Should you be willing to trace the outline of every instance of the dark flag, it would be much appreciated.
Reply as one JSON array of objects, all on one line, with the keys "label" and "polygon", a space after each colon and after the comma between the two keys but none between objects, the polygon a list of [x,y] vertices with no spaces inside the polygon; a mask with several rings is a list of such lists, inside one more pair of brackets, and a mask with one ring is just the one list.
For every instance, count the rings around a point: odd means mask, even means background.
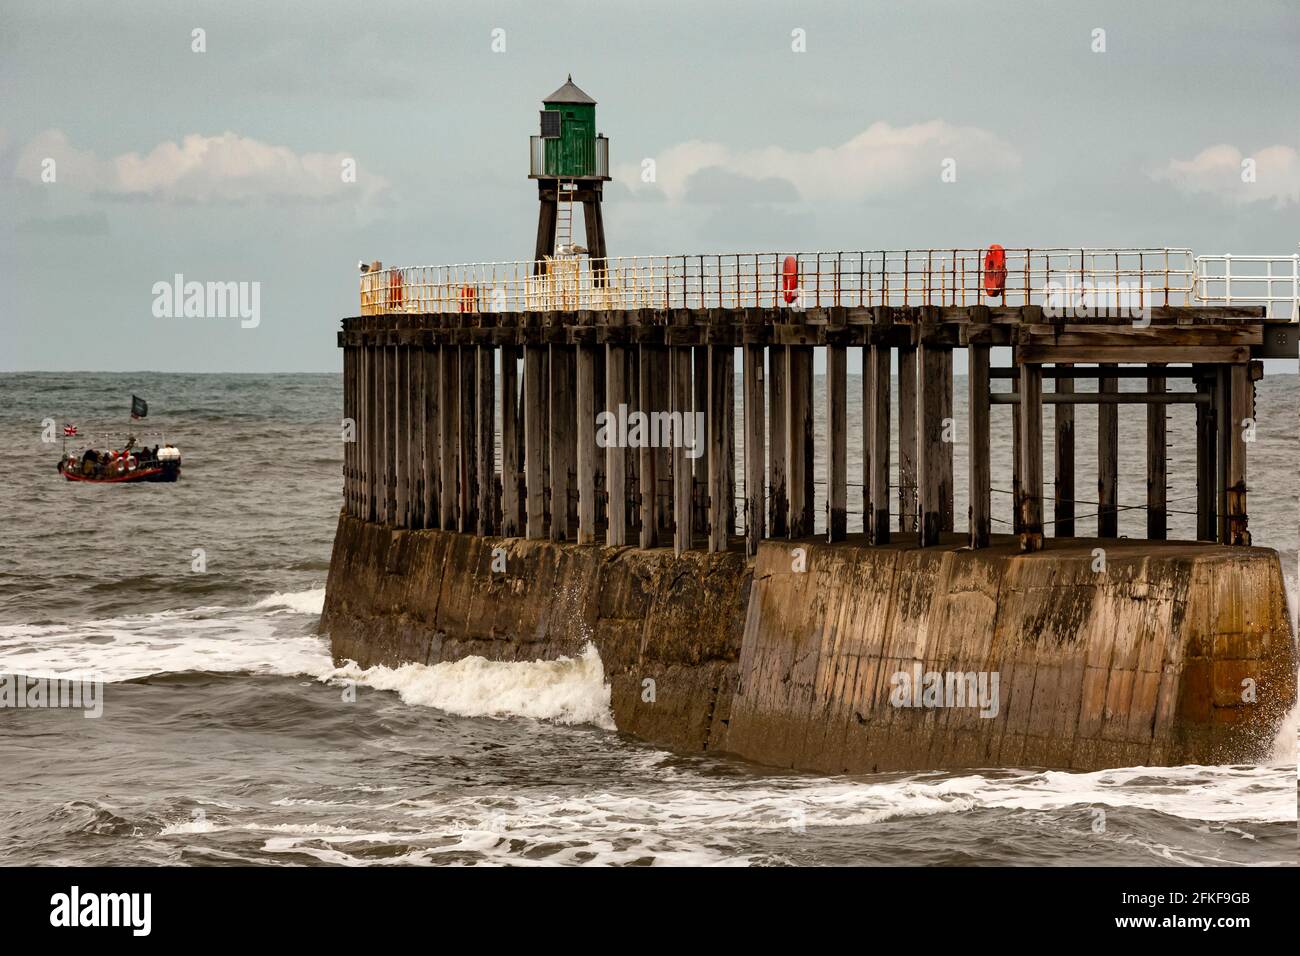
[{"label": "dark flag", "polygon": [[132,396],[131,419],[136,420],[146,417],[148,413],[148,406],[146,401],[134,395]]}]

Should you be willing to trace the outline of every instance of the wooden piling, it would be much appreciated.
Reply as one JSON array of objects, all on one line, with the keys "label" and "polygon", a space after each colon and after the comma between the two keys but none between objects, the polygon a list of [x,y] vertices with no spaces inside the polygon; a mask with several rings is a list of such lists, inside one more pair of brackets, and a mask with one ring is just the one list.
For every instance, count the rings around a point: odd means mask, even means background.
[{"label": "wooden piling", "polygon": [[941,479],[941,531],[951,532],[955,530],[955,449],[956,441],[954,409],[954,358],[952,348],[939,351],[942,384],[941,397],[942,404],[940,413],[944,423],[945,440],[941,447],[942,474]]},{"label": "wooden piling", "polygon": [[480,536],[495,535],[499,528],[495,452],[496,430],[496,389],[495,372],[496,358],[494,346],[477,346],[476,351],[476,442],[478,490],[478,509],[477,532]]},{"label": "wooden piling", "polygon": [[397,409],[399,395],[397,377],[397,358],[398,346],[389,343],[384,350],[384,469],[382,522],[397,525],[396,503],[398,414]]},{"label": "wooden piling", "polygon": [[828,524],[827,539],[831,542],[844,540],[847,532],[847,348],[840,343],[826,346],[826,371],[827,425],[830,445],[829,454]]},{"label": "wooden piling", "polygon": [[[1166,540],[1168,535],[1167,494],[1167,409],[1164,405],[1153,403],[1147,405],[1147,538],[1153,540]],[[1147,392],[1154,395],[1166,393],[1166,379],[1162,377],[1153,377],[1148,380]],[[1153,373],[1165,366],[1160,363],[1153,363],[1148,367]]]},{"label": "wooden piling", "polygon": [[409,349],[405,346],[396,346],[394,350],[395,372],[395,419],[394,478],[395,508],[393,523],[397,528],[410,528],[410,425],[411,393],[409,369]]},{"label": "wooden piling", "polygon": [[1215,473],[1216,493],[1216,541],[1225,544],[1229,542],[1229,529],[1227,491],[1229,485],[1230,453],[1233,414],[1231,404],[1230,372],[1227,365],[1215,365],[1214,399],[1216,434]]},{"label": "wooden piling", "polygon": [[940,543],[942,514],[944,453],[943,448],[943,358],[941,349],[923,343],[918,347],[918,541],[922,548]]},{"label": "wooden piling", "polygon": [[864,478],[864,484],[869,482],[871,503],[871,540],[875,545],[888,544],[891,538],[890,517],[891,490],[889,486],[891,457],[890,449],[891,399],[891,350],[888,345],[874,344],[868,351],[872,368],[871,381],[873,392],[870,412],[872,420],[870,463],[871,470],[869,479]]},{"label": "wooden piling", "polygon": [[917,351],[914,345],[908,344],[898,348],[898,468],[899,530],[906,535],[917,532]]},{"label": "wooden piling", "polygon": [[440,527],[444,530],[454,530],[459,527],[460,497],[458,451],[459,385],[458,347],[443,344],[438,350],[439,447]]},{"label": "wooden piling", "polygon": [[874,375],[875,365],[872,358],[872,346],[866,345],[861,349],[862,372],[861,376],[862,392],[861,404],[862,424],[861,444],[862,472],[861,504],[863,519],[863,540],[869,544],[872,540],[874,511],[872,497],[872,457],[874,446],[873,434],[875,423],[874,403],[875,397]]},{"label": "wooden piling", "polygon": [[458,460],[460,484],[459,531],[463,533],[476,533],[479,520],[479,501],[476,414],[478,403],[476,348],[472,346],[461,346],[458,351],[459,389],[459,400],[457,427]]},{"label": "wooden piling", "polygon": [[793,539],[809,536],[814,533],[815,505],[812,384],[813,347],[797,345],[786,347],[787,367],[787,453],[790,518],[789,536]]},{"label": "wooden piling", "polygon": [[[1053,411],[1055,431],[1054,452],[1054,537],[1073,537],[1075,533],[1075,406],[1068,404],[1056,404]],[[1075,390],[1074,379],[1066,377],[1057,377],[1054,383],[1054,391],[1059,394],[1072,394]],[[1071,364],[1057,364],[1056,369],[1067,370],[1073,368]]]},{"label": "wooden piling", "polygon": [[[704,536],[708,534],[710,507],[708,499],[710,494],[709,467],[710,455],[707,450],[692,461],[688,459],[692,472],[692,515],[693,533]],[[710,351],[708,346],[702,345],[692,348],[692,411],[703,416],[704,421],[711,422],[709,390],[710,376]],[[705,440],[703,436],[695,436],[701,441]]]},{"label": "wooden piling", "polygon": [[982,344],[972,344],[968,349],[968,405],[969,427],[968,439],[969,497],[969,545],[974,549],[989,547],[991,528],[991,464],[989,346]]},{"label": "wooden piling", "polygon": [[423,348],[415,344],[407,348],[407,355],[409,379],[410,429],[409,436],[410,456],[409,460],[410,528],[417,529],[424,528],[424,418],[425,402]]},{"label": "wooden piling", "polygon": [[624,546],[627,542],[627,512],[628,494],[625,443],[618,434],[618,423],[620,416],[620,405],[625,411],[629,403],[627,380],[627,350],[621,345],[609,343],[605,346],[606,358],[606,380],[605,409],[614,419],[608,423],[607,443],[604,450],[608,496],[606,542],[610,546]]},{"label": "wooden piling", "polygon": [[[1196,404],[1196,483],[1197,505],[1197,539],[1201,541],[1212,541],[1216,539],[1217,519],[1216,503],[1217,473],[1215,450],[1217,433],[1215,408],[1208,400]],[[1198,394],[1212,400],[1215,392],[1213,372],[1199,365],[1196,370],[1201,374],[1195,381]]]},{"label": "wooden piling", "polygon": [[774,537],[789,537],[788,460],[787,395],[787,370],[786,346],[773,345],[768,350],[768,404],[770,472],[770,534]]},{"label": "wooden piling", "polygon": [[502,500],[500,533],[507,537],[519,536],[523,523],[521,504],[524,498],[520,479],[521,471],[518,371],[519,346],[505,345],[500,348],[501,364],[501,382]]},{"label": "wooden piling", "polygon": [[1022,552],[1033,552],[1043,549],[1043,478],[1042,365],[1025,363],[1020,366],[1020,405],[1018,409],[1021,423],[1021,448],[1017,451],[1021,458],[1022,489],[1020,503],[1021,516],[1020,547]]},{"label": "wooden piling", "polygon": [[659,450],[652,446],[650,431],[653,413],[660,398],[660,354],[664,351],[661,345],[640,344],[637,349],[638,377],[638,409],[645,414],[646,425],[638,457],[638,469],[640,528],[639,542],[641,548],[646,549],[658,546],[660,525],[657,495],[658,481],[665,476],[659,471]]},{"label": "wooden piling", "polygon": [[549,407],[550,417],[548,425],[550,445],[550,538],[555,541],[570,541],[570,475],[575,465],[577,449],[575,388],[574,375],[575,356],[572,346],[552,343],[549,347]]},{"label": "wooden piling", "polygon": [[762,345],[747,343],[744,347],[742,365],[744,396],[743,408],[745,433],[744,454],[746,507],[745,512],[746,552],[749,557],[756,555],[759,543],[765,535],[766,521],[765,478],[765,437],[766,433],[764,365],[764,349]]},{"label": "wooden piling", "polygon": [[543,440],[544,427],[543,408],[544,387],[543,368],[547,360],[547,350],[543,347],[529,345],[524,350],[523,410],[525,451],[524,459],[526,500],[525,535],[528,540],[539,540],[546,536],[545,518],[546,494],[544,463],[546,452]]},{"label": "wooden piling", "polygon": [[597,452],[595,428],[596,403],[595,380],[595,346],[583,344],[576,347],[576,477],[578,500],[578,515],[577,540],[578,544],[591,544],[595,542],[596,506],[596,460]]},{"label": "wooden piling", "polygon": [[1232,415],[1227,454],[1227,482],[1226,495],[1228,544],[1248,547],[1251,543],[1251,535],[1248,528],[1247,491],[1247,454],[1248,436],[1254,429],[1254,388],[1248,363],[1237,363],[1230,366],[1228,374]]},{"label": "wooden piling", "polygon": [[707,440],[707,468],[708,516],[708,550],[715,553],[725,551],[728,545],[729,496],[735,459],[728,456],[729,447],[728,436],[732,429],[733,408],[730,402],[734,363],[732,346],[707,346],[707,423],[704,436],[695,436],[697,444]]},{"label": "wooden piling", "polygon": [[[1119,453],[1118,404],[1099,404],[1098,409],[1098,503],[1097,536],[1101,538],[1114,538],[1118,536],[1118,471]],[[1098,383],[1098,391],[1104,393],[1119,392],[1119,382],[1117,377],[1101,377]],[[1114,363],[1102,363],[1102,369],[1116,368]]]},{"label": "wooden piling", "polygon": [[686,453],[684,427],[686,417],[692,410],[693,399],[691,386],[692,374],[691,351],[689,347],[671,347],[670,352],[671,369],[670,386],[672,409],[682,429],[675,429],[672,452],[673,513],[674,519],[674,550],[679,555],[691,548],[692,526],[692,493],[693,475]]}]

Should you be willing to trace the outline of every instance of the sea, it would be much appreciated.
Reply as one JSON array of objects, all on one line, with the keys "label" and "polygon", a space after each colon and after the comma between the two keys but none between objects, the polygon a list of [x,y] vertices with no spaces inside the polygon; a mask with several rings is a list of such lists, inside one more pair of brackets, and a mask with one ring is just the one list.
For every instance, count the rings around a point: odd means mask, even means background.
[{"label": "sea", "polygon": [[[1297,865],[1296,714],[1283,725],[1264,765],[1126,767],[1086,773],[1030,767],[835,776],[773,770],[721,754],[673,755],[617,732],[599,655],[591,648],[570,660],[508,664],[479,660],[365,670],[334,660],[318,625],[341,495],[341,378],[335,374],[0,373],[0,446],[9,449],[0,494],[0,676],[99,680],[97,708],[0,708],[0,864],[7,865],[842,865]],[[1270,374],[1257,384],[1257,427],[1249,457],[1250,525],[1256,543],[1281,552],[1295,621],[1299,379]],[[183,480],[175,484],[100,486],[65,482],[56,470],[66,424],[77,425],[77,442],[133,432],[142,442],[174,441],[184,456]],[[1192,408],[1169,407],[1171,536],[1194,533]],[[1121,534],[1143,534],[1145,409],[1121,406]],[[1093,528],[1095,410],[1077,412],[1079,531]],[[995,531],[1009,523],[1010,409],[993,407]],[[964,380],[956,386],[957,515],[965,515]],[[850,424],[860,421],[861,379],[850,377]],[[148,418],[129,421],[132,394],[149,401]],[[850,507],[860,502],[861,472],[850,467]],[[850,462],[858,459],[860,428],[851,428]],[[816,429],[826,427],[819,378]],[[1045,470],[1051,488],[1052,454],[1049,426]]]}]

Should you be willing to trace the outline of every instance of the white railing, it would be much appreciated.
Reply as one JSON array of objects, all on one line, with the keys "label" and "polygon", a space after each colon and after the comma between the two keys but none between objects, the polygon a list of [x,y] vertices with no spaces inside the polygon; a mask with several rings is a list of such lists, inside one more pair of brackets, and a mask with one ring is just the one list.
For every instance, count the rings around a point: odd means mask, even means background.
[{"label": "white railing", "polygon": [[1197,302],[1235,305],[1266,305],[1269,318],[1300,322],[1300,255],[1282,256],[1224,256],[1197,256],[1195,294]]},{"label": "white railing", "polygon": [[545,260],[378,269],[361,276],[361,314],[752,307],[803,308],[921,305],[1018,305],[1042,303],[1052,286],[1106,296],[1125,289],[1138,305],[1187,305],[1196,302],[1197,264],[1189,249],[1054,249],[1005,249],[1003,266],[985,271],[986,249],[916,250],[788,254],[748,253],[611,258],[563,257]]}]

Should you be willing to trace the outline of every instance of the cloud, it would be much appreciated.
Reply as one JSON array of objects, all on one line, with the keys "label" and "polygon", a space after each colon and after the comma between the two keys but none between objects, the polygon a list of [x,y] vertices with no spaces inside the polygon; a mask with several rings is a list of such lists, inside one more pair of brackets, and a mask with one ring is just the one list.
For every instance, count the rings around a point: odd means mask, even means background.
[{"label": "cloud", "polygon": [[793,202],[799,198],[796,188],[790,180],[774,176],[755,178],[728,171],[720,167],[710,166],[693,173],[688,179],[683,199],[689,203],[751,204],[758,203]]},{"label": "cloud", "polygon": [[47,218],[31,218],[18,221],[14,229],[20,235],[73,236],[86,236],[90,237],[105,236],[110,232],[107,218],[103,211],[89,213],[64,215]]},{"label": "cloud", "polygon": [[[1153,180],[1170,183],[1182,192],[1190,194],[1212,194],[1228,204],[1247,204],[1260,201],[1273,200],[1278,207],[1300,202],[1300,154],[1295,148],[1284,145],[1269,146],[1246,157],[1237,147],[1227,144],[1219,144],[1206,148],[1189,160],[1173,159],[1151,174]],[[1254,160],[1254,182],[1243,181],[1243,162],[1246,158]]]},{"label": "cloud", "polygon": [[[715,169],[752,181],[784,180],[791,184],[799,197],[806,200],[853,200],[888,194],[898,189],[925,181],[939,182],[942,161],[949,158],[956,160],[958,177],[1019,169],[1021,157],[1011,145],[993,133],[976,127],[954,126],[940,119],[899,128],[878,121],[839,146],[801,150],[778,145],[737,151],[718,143],[692,141],[669,147],[655,156],[657,185],[671,201],[700,201],[706,197],[692,178],[701,171]],[[619,166],[615,174],[636,189],[642,188],[638,163]]]},{"label": "cloud", "polygon": [[144,199],[177,204],[274,202],[279,203],[366,200],[388,188],[387,181],[358,167],[355,183],[343,181],[343,161],[353,158],[343,153],[296,153],[288,147],[272,145],[228,131],[217,136],[188,134],[179,142],[162,142],[144,155],[134,152],[101,159],[92,151],[75,148],[63,131],[54,129],[39,134],[23,148],[14,167],[17,178],[40,184],[44,160],[55,159],[58,184],[109,198]]}]

